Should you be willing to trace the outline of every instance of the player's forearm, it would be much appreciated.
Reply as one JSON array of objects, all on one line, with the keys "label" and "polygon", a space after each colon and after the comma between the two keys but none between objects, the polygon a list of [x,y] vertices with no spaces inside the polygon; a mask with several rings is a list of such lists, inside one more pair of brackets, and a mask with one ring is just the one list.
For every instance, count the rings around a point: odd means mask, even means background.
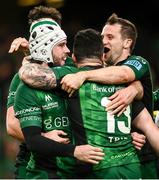
[{"label": "player's forearm", "polygon": [[24,141],[24,137],[20,127],[20,125],[19,121],[16,117],[15,119],[15,115],[14,111],[13,106],[12,106],[8,108],[7,111],[6,124],[7,134],[20,141]]},{"label": "player's forearm", "polygon": [[150,125],[149,129],[150,130],[145,133],[145,134],[153,149],[156,151],[157,155],[159,155],[159,140],[158,142],[159,134],[159,128],[152,122],[154,124]]},{"label": "player's forearm", "polygon": [[7,126],[7,134],[18,140],[22,142],[24,141],[24,137],[21,131],[21,129],[17,128],[19,129],[15,129],[9,126]]},{"label": "player's forearm", "polygon": [[[73,156],[75,148],[75,146],[71,144],[65,144],[59,143],[55,141],[45,137],[41,135],[41,129],[39,127],[33,126],[31,127],[27,127],[22,129],[25,139],[26,143],[29,148],[30,151],[42,154],[49,157],[56,156]],[[40,147],[42,148],[39,148]]]},{"label": "player's forearm", "polygon": [[133,124],[133,125],[144,133],[147,139],[151,145],[154,150],[155,150],[158,155],[159,155],[159,140],[158,142],[159,136],[159,130],[158,128],[153,121],[151,116],[148,112],[146,108],[144,108],[142,112],[134,119]]},{"label": "player's forearm", "polygon": [[96,70],[88,71],[86,71],[84,77],[85,75],[85,80],[89,81],[93,81],[102,83],[107,84],[116,84],[127,83],[133,81],[135,78],[135,76],[130,68],[128,69],[127,67],[111,66],[112,67],[108,67]]},{"label": "player's forearm", "polygon": [[7,134],[18,140],[23,142],[24,141],[24,137],[20,127],[19,122],[15,122],[18,121],[15,117],[15,119],[12,118],[13,123],[7,123],[6,128],[7,130]]},{"label": "player's forearm", "polygon": [[19,71],[19,75],[22,80],[27,84],[32,87],[40,89],[51,89],[56,87],[56,78],[54,72],[48,67],[44,67],[41,65],[34,63],[30,63],[22,66]]},{"label": "player's forearm", "polygon": [[132,90],[130,91],[134,93],[134,97],[137,101],[138,100],[142,99],[144,92],[143,87],[140,81],[133,81],[129,86]]}]

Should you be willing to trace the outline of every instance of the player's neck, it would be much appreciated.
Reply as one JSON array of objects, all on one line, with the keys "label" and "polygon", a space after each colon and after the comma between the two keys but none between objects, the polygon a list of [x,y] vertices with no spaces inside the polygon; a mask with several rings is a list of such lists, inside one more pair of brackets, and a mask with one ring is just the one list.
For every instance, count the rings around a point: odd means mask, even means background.
[{"label": "player's neck", "polygon": [[120,62],[128,58],[131,54],[127,52],[123,53],[115,62],[114,65],[115,65]]},{"label": "player's neck", "polygon": [[103,64],[102,60],[98,59],[90,58],[86,58],[84,59],[77,63],[77,65],[78,69],[79,67],[90,66],[102,66]]}]

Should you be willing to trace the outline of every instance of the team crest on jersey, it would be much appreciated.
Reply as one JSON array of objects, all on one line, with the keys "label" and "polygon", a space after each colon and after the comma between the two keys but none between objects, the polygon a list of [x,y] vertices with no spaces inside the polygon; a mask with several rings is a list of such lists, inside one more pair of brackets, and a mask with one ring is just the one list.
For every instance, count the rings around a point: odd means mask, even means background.
[{"label": "team crest on jersey", "polygon": [[49,95],[45,95],[45,101],[47,102],[52,100],[52,97]]}]

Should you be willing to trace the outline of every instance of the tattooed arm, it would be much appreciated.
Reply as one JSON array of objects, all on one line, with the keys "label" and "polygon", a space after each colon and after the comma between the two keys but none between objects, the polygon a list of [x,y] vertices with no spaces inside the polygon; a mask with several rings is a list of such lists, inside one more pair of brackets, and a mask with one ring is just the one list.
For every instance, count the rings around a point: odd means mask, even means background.
[{"label": "tattooed arm", "polygon": [[51,89],[56,87],[57,86],[56,82],[56,78],[54,72],[45,64],[46,65],[42,64],[42,65],[35,63],[29,63],[25,64],[20,68],[19,73],[20,78],[27,84],[32,87],[34,87],[40,89]]}]

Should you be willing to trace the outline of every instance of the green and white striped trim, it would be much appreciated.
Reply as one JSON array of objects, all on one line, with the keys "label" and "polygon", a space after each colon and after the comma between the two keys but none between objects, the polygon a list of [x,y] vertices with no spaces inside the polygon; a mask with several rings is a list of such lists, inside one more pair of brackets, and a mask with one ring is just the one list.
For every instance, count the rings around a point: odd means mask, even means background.
[{"label": "green and white striped trim", "polygon": [[32,24],[30,28],[30,32],[34,31],[32,30],[34,29],[38,26],[44,25],[48,25],[46,24],[51,25],[59,26],[55,21],[51,20],[52,21],[46,20],[42,20],[44,21],[39,21],[35,23]]}]

